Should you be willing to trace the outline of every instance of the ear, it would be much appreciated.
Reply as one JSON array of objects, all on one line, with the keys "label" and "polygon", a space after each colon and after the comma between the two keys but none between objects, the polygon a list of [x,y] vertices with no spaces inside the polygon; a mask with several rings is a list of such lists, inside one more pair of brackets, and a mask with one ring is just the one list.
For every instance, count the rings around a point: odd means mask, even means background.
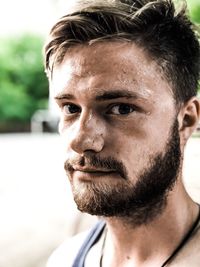
[{"label": "ear", "polygon": [[185,145],[187,141],[192,134],[193,132],[196,128],[199,122],[200,116],[200,100],[196,97],[192,97],[189,101],[184,104],[181,108],[178,115],[179,126],[179,130],[181,142],[184,146]]}]

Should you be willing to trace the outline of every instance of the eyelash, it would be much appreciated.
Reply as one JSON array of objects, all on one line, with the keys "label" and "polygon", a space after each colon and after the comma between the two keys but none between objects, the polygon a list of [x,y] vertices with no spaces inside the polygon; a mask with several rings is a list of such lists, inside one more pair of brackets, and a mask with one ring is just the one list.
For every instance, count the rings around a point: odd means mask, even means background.
[{"label": "eyelash", "polygon": [[[106,112],[107,114],[116,115],[123,115],[121,116],[130,115],[128,114],[132,113],[138,109],[133,105],[124,103],[117,103],[115,104],[110,106],[107,112]],[[120,114],[115,114],[111,112],[112,109],[118,107],[119,109],[121,105],[121,107],[123,106],[127,108],[127,106],[130,110],[131,108],[131,111],[123,114],[122,112],[122,114],[118,113]]]},{"label": "eyelash", "polygon": [[[122,116],[127,116],[132,113],[138,110],[139,108],[134,105],[125,103],[117,103],[109,105],[107,110],[105,114],[111,115]],[[61,109],[63,113],[67,116],[72,116],[76,114],[81,112],[81,108],[77,105],[72,103],[64,103],[61,105]],[[111,110],[118,107],[119,110],[120,106],[126,108],[128,107],[130,109],[130,113],[129,111],[125,111],[125,113],[122,112],[121,115],[119,111],[118,115]],[[74,108],[78,110],[74,112],[72,112],[66,113],[65,108],[67,105],[69,109],[70,108]]]},{"label": "eyelash", "polygon": [[[77,105],[70,103],[66,103],[62,105],[62,110],[64,110],[66,106],[70,107],[68,106],[74,107],[80,111],[81,111],[81,108]],[[66,114],[66,115],[70,115],[69,116],[77,113],[78,111],[77,112],[67,113]]]}]

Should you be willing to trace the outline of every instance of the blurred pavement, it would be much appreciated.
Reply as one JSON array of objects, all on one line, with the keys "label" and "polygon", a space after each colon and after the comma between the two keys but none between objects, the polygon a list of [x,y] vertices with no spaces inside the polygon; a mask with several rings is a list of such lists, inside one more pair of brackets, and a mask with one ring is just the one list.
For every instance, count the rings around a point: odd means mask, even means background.
[{"label": "blurred pavement", "polygon": [[0,134],[0,209],[1,213],[0,220],[0,267],[44,267],[47,259],[51,253],[62,241],[76,232],[84,229],[88,226],[93,223],[95,219],[88,216],[82,216],[77,210],[73,201],[68,182],[63,169],[62,150],[59,136],[55,134],[45,134],[39,135],[25,134],[14,134],[6,135]]},{"label": "blurred pavement", "polygon": [[[86,229],[94,222],[95,218],[90,216],[82,215],[77,211],[72,199],[71,193],[67,179],[63,170],[63,155],[60,138],[57,134],[44,134],[40,135],[26,134],[0,134],[0,160],[1,164],[0,173],[0,208],[1,212],[0,225],[0,267],[44,267],[47,259],[54,248],[58,246],[64,239],[79,231]],[[192,138],[189,142],[186,148],[184,171],[184,177],[188,190],[195,200],[200,202],[200,138]]]}]

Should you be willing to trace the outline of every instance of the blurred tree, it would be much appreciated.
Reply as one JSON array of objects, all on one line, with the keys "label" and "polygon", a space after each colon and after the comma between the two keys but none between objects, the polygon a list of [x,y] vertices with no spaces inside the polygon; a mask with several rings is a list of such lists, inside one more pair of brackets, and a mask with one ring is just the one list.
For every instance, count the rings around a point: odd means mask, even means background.
[{"label": "blurred tree", "polygon": [[200,23],[200,1],[198,0],[187,0],[187,3],[191,19],[195,22],[198,23]]},{"label": "blurred tree", "polygon": [[48,83],[44,73],[41,50],[42,50],[43,40],[41,37],[28,34],[24,34],[18,38],[12,37],[1,40],[0,55],[0,123],[9,122],[29,122],[32,115],[37,109],[47,107],[48,99]]},{"label": "blurred tree", "polygon": [[[1,130],[1,124],[17,122],[18,123],[28,123],[35,110],[47,107],[48,99],[48,82],[44,73],[41,52],[44,40],[41,37],[29,34],[24,34],[18,38],[15,36],[1,40],[0,53],[0,132]],[[190,16],[195,23],[200,23],[200,0],[187,0],[188,7]]]},{"label": "blurred tree", "polygon": [[[187,0],[187,3],[189,11],[190,16],[192,20],[197,26],[197,30],[199,37],[199,42],[200,40],[200,0]],[[199,83],[199,95],[200,93],[200,81]]]}]

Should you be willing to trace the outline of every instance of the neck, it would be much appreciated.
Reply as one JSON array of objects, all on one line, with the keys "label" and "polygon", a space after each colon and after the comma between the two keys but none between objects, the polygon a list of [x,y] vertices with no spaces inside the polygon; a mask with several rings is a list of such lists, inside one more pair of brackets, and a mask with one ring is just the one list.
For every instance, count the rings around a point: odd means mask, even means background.
[{"label": "neck", "polygon": [[186,192],[182,184],[180,183],[175,186],[173,191],[169,194],[165,208],[160,215],[156,217],[146,224],[136,225],[132,223],[130,218],[126,220],[123,218],[106,218],[108,231],[105,247],[105,253],[104,258],[105,266],[154,266],[162,266],[163,262],[169,257],[181,242],[196,220],[198,212],[198,208],[197,204],[193,202]]}]

